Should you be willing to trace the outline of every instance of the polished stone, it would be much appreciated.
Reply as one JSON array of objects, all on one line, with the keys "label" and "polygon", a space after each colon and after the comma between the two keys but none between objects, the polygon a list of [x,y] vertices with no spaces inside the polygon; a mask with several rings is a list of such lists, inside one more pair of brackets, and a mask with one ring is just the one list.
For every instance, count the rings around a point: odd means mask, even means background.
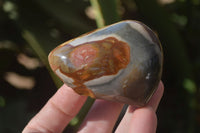
[{"label": "polished stone", "polygon": [[123,21],[85,34],[79,37],[66,42],[55,48],[49,55],[49,62],[52,69],[61,80],[81,95],[87,95],[93,98],[98,98],[108,100],[116,101],[137,106],[143,106],[150,98],[156,89],[160,80],[162,72],[163,58],[162,48],[156,34],[148,27],[142,23],[137,21],[127,20],[128,21]]}]

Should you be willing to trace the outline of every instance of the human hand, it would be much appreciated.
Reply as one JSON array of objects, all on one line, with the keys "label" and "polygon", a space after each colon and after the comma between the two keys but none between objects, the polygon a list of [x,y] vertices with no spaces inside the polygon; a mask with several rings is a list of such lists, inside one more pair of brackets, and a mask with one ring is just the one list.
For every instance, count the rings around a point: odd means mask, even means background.
[{"label": "human hand", "polygon": [[[24,129],[22,133],[61,133],[73,117],[75,117],[86,100],[88,98],[85,96],[81,96],[76,93],[70,88],[65,85],[64,84],[46,104],[36,116],[32,118],[32,119],[27,125]],[[157,90],[152,97],[146,106],[139,108],[134,108],[134,106],[129,106],[124,116],[116,130],[115,133],[156,133],[157,121],[156,110],[163,94],[164,87],[161,81]],[[123,104],[119,103],[101,100],[96,100],[94,104],[83,122],[78,132],[79,133],[111,133],[121,111]]]}]

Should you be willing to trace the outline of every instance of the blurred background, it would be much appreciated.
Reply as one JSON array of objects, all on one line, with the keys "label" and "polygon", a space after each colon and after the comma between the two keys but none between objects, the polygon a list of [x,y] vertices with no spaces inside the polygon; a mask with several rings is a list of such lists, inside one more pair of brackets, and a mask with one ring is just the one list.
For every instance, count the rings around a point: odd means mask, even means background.
[{"label": "blurred background", "polygon": [[[131,19],[141,21],[153,29],[159,37],[163,47],[164,53],[164,66],[162,79],[165,85],[165,90],[164,95],[157,112],[158,118],[158,133],[199,133],[200,131],[200,44],[200,0],[56,0],[0,0],[0,133],[20,133],[29,120],[37,113],[46,102],[56,91],[58,87],[62,84],[52,72],[49,68],[47,57],[49,52],[55,47],[63,42],[78,36],[84,33],[121,20]],[[79,116],[73,119],[64,132],[69,133],[73,133],[77,128],[88,108],[84,106]]]}]

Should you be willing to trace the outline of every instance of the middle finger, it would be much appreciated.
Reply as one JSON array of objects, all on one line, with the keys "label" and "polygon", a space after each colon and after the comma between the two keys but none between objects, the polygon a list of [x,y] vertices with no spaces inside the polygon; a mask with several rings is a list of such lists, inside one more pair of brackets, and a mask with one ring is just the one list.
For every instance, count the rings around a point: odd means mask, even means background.
[{"label": "middle finger", "polygon": [[89,112],[79,130],[79,133],[89,133],[93,132],[98,133],[111,133],[115,124],[122,109],[123,105],[124,104],[108,101],[100,100],[96,100],[94,104]]}]

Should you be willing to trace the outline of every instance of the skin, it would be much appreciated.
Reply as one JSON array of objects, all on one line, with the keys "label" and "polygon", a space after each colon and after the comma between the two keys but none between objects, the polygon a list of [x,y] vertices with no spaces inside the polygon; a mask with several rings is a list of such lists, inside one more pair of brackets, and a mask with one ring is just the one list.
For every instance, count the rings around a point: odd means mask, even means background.
[{"label": "skin", "polygon": [[[27,124],[22,133],[61,133],[73,117],[75,117],[86,100],[87,96],[81,96],[76,93],[70,88],[65,85],[64,84],[46,104],[36,116],[32,118],[32,120]],[[140,108],[136,108],[133,106],[129,105],[124,116],[116,130],[115,133],[156,133],[157,121],[156,111],[163,93],[164,89],[162,82],[160,83],[157,90],[152,97],[146,106]],[[108,133],[112,132],[114,126],[123,107],[123,104],[120,103],[101,100],[96,100],[82,124],[78,132],[79,133]]]}]

